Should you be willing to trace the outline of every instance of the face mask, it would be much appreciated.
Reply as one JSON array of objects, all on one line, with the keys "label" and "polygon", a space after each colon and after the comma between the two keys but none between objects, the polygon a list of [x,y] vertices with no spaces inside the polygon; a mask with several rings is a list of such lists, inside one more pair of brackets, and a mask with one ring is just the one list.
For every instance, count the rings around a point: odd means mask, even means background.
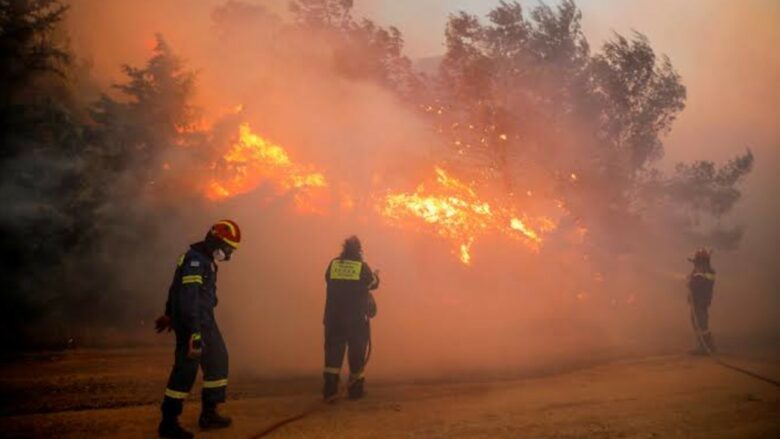
[{"label": "face mask", "polygon": [[223,261],[227,260],[227,256],[225,252],[220,248],[217,249],[213,251],[213,256],[214,260],[219,261]]}]

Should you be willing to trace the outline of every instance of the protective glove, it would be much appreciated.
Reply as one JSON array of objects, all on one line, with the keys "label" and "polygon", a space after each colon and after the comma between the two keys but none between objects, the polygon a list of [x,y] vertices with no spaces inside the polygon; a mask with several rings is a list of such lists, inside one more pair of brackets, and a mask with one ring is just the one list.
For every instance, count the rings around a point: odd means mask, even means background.
[{"label": "protective glove", "polygon": [[201,357],[202,351],[202,338],[200,333],[193,333],[190,337],[188,350],[188,354],[187,354],[190,359],[197,359]]},{"label": "protective glove", "polygon": [[160,333],[167,329],[168,332],[172,331],[173,327],[172,328],[171,319],[169,315],[163,315],[156,319],[155,324],[155,329],[157,333]]},{"label": "protective glove", "polygon": [[379,270],[374,270],[373,273],[373,278],[372,282],[369,286],[369,290],[374,290],[379,288],[380,281],[379,274]]}]

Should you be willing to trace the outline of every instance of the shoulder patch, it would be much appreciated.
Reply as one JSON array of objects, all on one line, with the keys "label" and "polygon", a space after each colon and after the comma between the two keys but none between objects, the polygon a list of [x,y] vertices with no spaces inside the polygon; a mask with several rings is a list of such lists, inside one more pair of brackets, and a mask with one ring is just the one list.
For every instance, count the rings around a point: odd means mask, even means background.
[{"label": "shoulder patch", "polygon": [[192,260],[189,265],[192,267],[198,267],[200,266],[200,262],[197,260]]}]

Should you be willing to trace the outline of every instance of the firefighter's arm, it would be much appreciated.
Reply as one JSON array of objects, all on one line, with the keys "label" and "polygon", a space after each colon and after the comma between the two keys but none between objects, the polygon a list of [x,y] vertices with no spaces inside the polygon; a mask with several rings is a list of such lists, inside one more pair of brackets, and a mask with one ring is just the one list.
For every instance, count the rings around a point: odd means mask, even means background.
[{"label": "firefighter's arm", "polygon": [[184,258],[183,254],[179,259],[176,269],[175,269],[173,278],[169,287],[165,307],[164,314],[157,318],[155,322],[155,329],[158,334],[166,330],[169,332],[173,330],[171,317],[172,313],[172,297],[175,293],[178,286],[180,275],[180,270]]},{"label": "firefighter's arm", "polygon": [[168,292],[168,296],[166,301],[164,314],[157,318],[155,322],[155,329],[158,334],[166,330],[169,332],[173,329],[172,326],[171,316],[172,312],[171,307],[171,296],[175,293],[176,283],[178,280],[178,269]]},{"label": "firefighter's arm", "polygon": [[364,263],[361,272],[361,281],[367,286],[369,290],[374,290],[378,288],[379,284],[379,279],[377,273],[373,271],[367,263]]},{"label": "firefighter's arm", "polygon": [[186,262],[181,271],[179,292],[178,293],[181,312],[182,325],[185,330],[192,334],[200,334],[200,327],[201,321],[200,317],[199,302],[200,291],[204,283],[204,277],[206,274],[206,268],[203,263],[197,260],[192,260]]},{"label": "firefighter's arm", "polygon": [[372,272],[373,279],[371,283],[369,285],[369,290],[375,290],[379,288],[380,284],[379,270],[376,270]]}]

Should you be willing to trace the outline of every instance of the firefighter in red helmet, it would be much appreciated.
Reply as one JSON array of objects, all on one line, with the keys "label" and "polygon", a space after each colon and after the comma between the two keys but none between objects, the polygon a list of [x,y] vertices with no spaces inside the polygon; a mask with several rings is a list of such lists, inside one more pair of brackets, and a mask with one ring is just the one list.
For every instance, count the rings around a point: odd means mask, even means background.
[{"label": "firefighter in red helmet", "polygon": [[709,307],[712,301],[715,278],[715,272],[711,265],[711,252],[703,248],[696,251],[694,255],[688,260],[695,265],[688,279],[689,294],[688,299],[691,312],[691,319],[696,335],[696,347],[691,353],[701,355],[716,351],[712,335],[709,329]]},{"label": "firefighter in red helmet", "polygon": [[177,420],[183,409],[183,401],[188,395],[194,383],[199,366],[203,370],[202,407],[199,424],[202,429],[225,428],[231,424],[231,419],[217,413],[217,405],[225,401],[228,378],[228,354],[214,315],[214,309],[217,304],[217,263],[229,260],[241,241],[241,233],[237,224],[229,220],[220,220],[211,227],[202,241],[192,244],[187,252],[179,258],[169,291],[164,315],[157,319],[156,328],[158,332],[174,330],[176,337],[175,360],[167,385],[161,409],[162,419],[158,429],[159,436],[167,438],[190,438],[194,435],[181,427]]}]

